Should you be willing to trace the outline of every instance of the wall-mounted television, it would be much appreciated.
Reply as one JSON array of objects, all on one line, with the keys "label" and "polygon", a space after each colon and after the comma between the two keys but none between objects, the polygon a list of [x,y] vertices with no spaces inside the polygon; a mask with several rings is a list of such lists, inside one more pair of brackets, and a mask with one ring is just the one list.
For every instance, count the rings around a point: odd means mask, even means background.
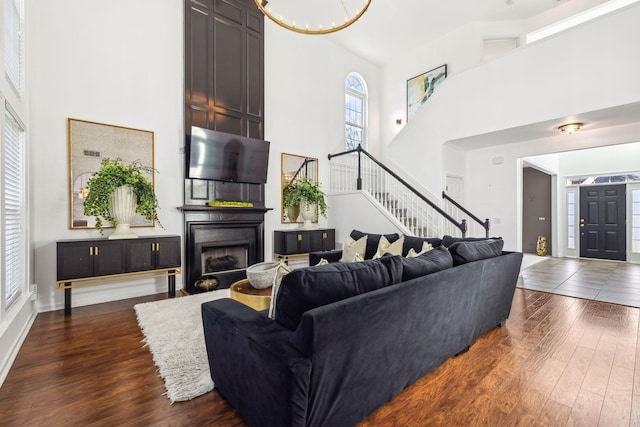
[{"label": "wall-mounted television", "polygon": [[267,176],[270,142],[258,139],[246,137],[208,129],[192,126],[189,146],[188,161],[188,178],[231,182],[264,184],[267,180]]}]

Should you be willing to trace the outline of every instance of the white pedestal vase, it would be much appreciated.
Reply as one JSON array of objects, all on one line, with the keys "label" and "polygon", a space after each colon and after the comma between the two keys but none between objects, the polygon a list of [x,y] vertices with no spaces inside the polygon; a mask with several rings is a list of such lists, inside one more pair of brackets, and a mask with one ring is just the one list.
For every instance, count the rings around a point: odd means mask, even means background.
[{"label": "white pedestal vase", "polygon": [[137,234],[131,231],[130,226],[131,221],[134,216],[137,205],[137,198],[130,186],[124,185],[119,187],[112,193],[110,203],[110,214],[117,222],[115,230],[108,238],[113,239],[138,238]]},{"label": "white pedestal vase", "polygon": [[310,204],[305,201],[301,201],[300,206],[300,215],[304,221],[299,228],[302,229],[317,229],[318,225],[313,223],[318,221],[317,204],[313,203]]}]

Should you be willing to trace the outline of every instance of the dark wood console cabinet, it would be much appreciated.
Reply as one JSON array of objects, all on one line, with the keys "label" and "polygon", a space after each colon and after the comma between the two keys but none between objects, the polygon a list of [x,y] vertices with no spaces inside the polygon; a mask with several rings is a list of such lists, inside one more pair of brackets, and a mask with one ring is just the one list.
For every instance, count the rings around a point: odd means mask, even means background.
[{"label": "dark wood console cabinet", "polygon": [[287,260],[293,256],[298,256],[307,254],[311,252],[331,250],[335,249],[335,229],[325,229],[307,230],[293,229],[291,230],[279,230],[274,231],[274,252],[276,257]]},{"label": "dark wood console cabinet", "polygon": [[106,238],[92,239],[63,240],[57,242],[57,288],[65,290],[65,315],[71,314],[71,288],[111,283],[127,280],[151,277],[168,277],[168,292],[170,297],[175,297],[175,275],[180,273],[181,259],[181,245],[179,236],[156,236],[133,239],[110,240]]}]

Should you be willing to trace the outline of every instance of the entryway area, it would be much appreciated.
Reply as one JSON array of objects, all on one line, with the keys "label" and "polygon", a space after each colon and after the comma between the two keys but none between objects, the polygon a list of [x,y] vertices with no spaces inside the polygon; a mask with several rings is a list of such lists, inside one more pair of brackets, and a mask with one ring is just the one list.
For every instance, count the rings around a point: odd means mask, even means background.
[{"label": "entryway area", "polygon": [[585,259],[559,258],[549,257],[522,270],[518,282],[517,286],[521,288],[599,301],[636,307],[640,307],[640,265],[621,262]]},{"label": "entryway area", "polygon": [[[640,142],[526,157],[522,157],[522,198],[520,202],[522,207],[522,251],[526,253],[536,253],[534,243],[537,236],[547,234],[548,254],[557,257],[610,260],[640,263],[640,171],[636,160],[640,154]],[[549,216],[540,209],[549,203],[550,207]],[[550,227],[543,231],[540,227],[544,222]]]}]

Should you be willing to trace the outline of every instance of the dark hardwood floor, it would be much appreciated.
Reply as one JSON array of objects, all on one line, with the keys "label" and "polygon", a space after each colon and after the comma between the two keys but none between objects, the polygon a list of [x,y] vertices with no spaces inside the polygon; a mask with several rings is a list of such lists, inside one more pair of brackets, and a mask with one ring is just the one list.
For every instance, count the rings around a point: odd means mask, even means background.
[{"label": "dark hardwood floor", "polygon": [[[361,426],[395,426],[472,425],[495,426],[640,426],[640,359],[638,351],[639,309],[625,306],[517,288],[511,315],[505,327],[495,329],[479,339],[468,352],[451,359],[364,420]],[[0,426],[114,426],[118,425],[201,426],[243,426],[243,422],[216,391],[187,402],[170,404],[149,352],[141,343],[142,338],[132,306],[136,303],[165,298],[160,295],[84,307],[74,308],[72,316],[66,318],[61,311],[39,314],[0,392]]]}]

